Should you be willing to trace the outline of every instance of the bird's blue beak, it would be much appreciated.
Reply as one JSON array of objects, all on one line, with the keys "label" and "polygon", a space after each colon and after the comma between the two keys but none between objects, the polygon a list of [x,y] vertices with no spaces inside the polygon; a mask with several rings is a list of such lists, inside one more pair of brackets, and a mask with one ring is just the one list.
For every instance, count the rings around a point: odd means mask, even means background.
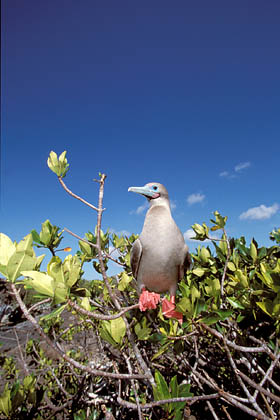
[{"label": "bird's blue beak", "polygon": [[147,185],[146,185],[142,187],[130,187],[129,186],[128,191],[137,193],[145,196],[149,198],[155,198],[159,196],[160,195],[153,190]]}]

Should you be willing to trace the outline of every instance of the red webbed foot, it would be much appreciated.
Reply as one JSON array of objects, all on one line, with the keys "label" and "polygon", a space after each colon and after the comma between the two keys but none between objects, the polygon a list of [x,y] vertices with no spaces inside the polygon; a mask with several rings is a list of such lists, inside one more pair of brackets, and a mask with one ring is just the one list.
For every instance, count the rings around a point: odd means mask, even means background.
[{"label": "red webbed foot", "polygon": [[183,314],[175,310],[175,296],[172,296],[170,301],[168,301],[165,297],[162,302],[162,311],[164,316],[168,318],[176,318],[182,326],[183,320]]},{"label": "red webbed foot", "polygon": [[160,294],[155,293],[153,292],[149,292],[145,289],[142,289],[142,292],[139,299],[139,307],[140,311],[144,311],[148,309],[155,309],[160,299]]}]

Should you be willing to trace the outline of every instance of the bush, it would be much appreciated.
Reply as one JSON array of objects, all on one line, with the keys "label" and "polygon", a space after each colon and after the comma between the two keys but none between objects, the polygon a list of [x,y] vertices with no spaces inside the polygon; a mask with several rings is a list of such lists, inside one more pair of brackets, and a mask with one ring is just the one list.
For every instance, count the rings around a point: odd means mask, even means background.
[{"label": "bush", "polygon": [[[34,230],[17,244],[2,233],[0,239],[0,271],[8,282],[23,313],[37,334],[37,338],[18,345],[19,353],[18,359],[1,355],[1,368],[5,386],[0,397],[0,419],[43,419],[47,418],[68,419],[130,418],[137,411],[139,419],[188,419],[235,418],[241,414],[243,418],[276,419],[279,412],[280,402],[279,365],[280,353],[278,347],[280,323],[280,229],[270,232],[270,238],[276,243],[269,248],[260,247],[254,239],[247,245],[244,237],[228,238],[226,230],[226,218],[215,212],[211,227],[204,223],[192,225],[196,239],[212,241],[214,253],[210,246],[199,246],[192,255],[193,266],[178,287],[176,309],[183,314],[184,321],[181,326],[177,320],[164,318],[160,308],[143,313],[139,311],[138,299],[130,266],[130,250],[137,236],[118,236],[101,230],[105,176],[100,173],[98,207],[86,202],[68,189],[63,180],[69,166],[64,153],[59,157],[52,151],[48,161],[50,168],[57,174],[59,182],[69,194],[84,202],[97,212],[97,223],[95,231],[86,233],[84,238],[78,238],[80,251],[63,259],[56,255],[62,239],[62,231],[48,220],[44,222],[40,234]],[[96,271],[102,274],[102,279],[85,282],[82,278],[85,263],[92,263]],[[33,246],[48,249],[52,255],[45,273],[39,270],[44,256],[36,256]],[[107,276],[107,265],[110,259],[121,266],[120,275],[111,277]],[[43,303],[51,309],[38,318],[32,315]],[[18,290],[18,284],[29,290],[28,301],[23,300]],[[219,240],[210,237],[216,231],[223,233]]]}]

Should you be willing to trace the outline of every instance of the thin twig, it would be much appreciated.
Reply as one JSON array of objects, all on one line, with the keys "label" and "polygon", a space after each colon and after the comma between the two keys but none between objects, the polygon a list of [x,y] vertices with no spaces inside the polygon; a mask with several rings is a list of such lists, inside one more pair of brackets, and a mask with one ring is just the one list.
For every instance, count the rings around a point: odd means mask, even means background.
[{"label": "thin twig", "polygon": [[99,247],[95,244],[81,237],[68,229],[68,228],[65,227],[62,229],[77,239],[79,239],[81,241],[86,243],[92,247],[96,249]]},{"label": "thin twig", "polygon": [[99,314],[95,312],[88,311],[76,304],[75,302],[68,300],[68,304],[77,311],[84,315],[88,316],[88,317],[97,319],[102,320],[111,320],[116,319],[120,317],[130,310],[135,309],[139,307],[139,303],[128,307],[123,308],[121,311],[116,314],[112,315],[107,315]]},{"label": "thin twig", "polygon": [[[59,176],[58,179],[60,183],[66,192],[73,197],[77,199],[85,204],[89,207],[96,211],[98,211],[98,208],[93,205],[85,200],[74,193],[67,187],[62,179],[63,178]],[[101,210],[104,211],[104,209]]]},{"label": "thin twig", "polygon": [[[270,376],[272,374],[273,370],[277,364],[280,358],[280,352],[279,352],[277,357],[276,358],[271,364],[269,368],[265,374],[259,385],[260,386],[262,387],[266,381]],[[257,389],[254,396],[256,397],[258,391],[258,387]]]},{"label": "thin twig", "polygon": [[[150,403],[142,404],[140,405],[141,409],[147,409],[173,402],[191,402],[193,403],[199,401],[213,399],[218,399],[220,396],[218,392],[214,394],[205,395],[193,397],[181,397],[166,399],[161,400],[152,402]],[[119,404],[124,406],[128,408],[137,409],[137,405],[134,403],[129,402],[124,400],[119,397],[118,396],[117,400]]]},{"label": "thin twig", "polygon": [[[135,397],[137,407],[138,415],[139,420],[142,420],[143,418],[142,414],[141,409],[139,398],[136,387],[135,381],[133,379],[132,384],[132,385]],[[124,356],[128,369],[129,373],[132,374],[132,368],[130,363],[129,358],[124,352],[123,354],[123,358]]]},{"label": "thin twig", "polygon": [[22,360],[23,366],[24,371],[26,376],[30,374],[28,367],[24,358],[23,355],[17,332],[16,333],[16,328],[12,329],[14,330],[14,334],[15,334],[18,346],[18,348],[21,360]]},{"label": "thin twig", "polygon": [[[263,352],[267,352],[267,349],[264,344],[262,347],[248,347],[236,345],[236,344],[227,339],[225,339],[226,344],[230,347],[234,348],[234,349],[239,351],[252,353]],[[201,323],[198,324],[200,325],[214,336],[218,338],[222,341],[224,340],[224,338],[222,334],[205,324],[201,322]]]},{"label": "thin twig", "polygon": [[241,387],[245,393],[248,399],[253,406],[256,411],[261,414],[265,414],[263,412],[257,403],[255,398],[252,396],[244,383],[241,379],[240,376],[241,376],[239,372],[240,372],[237,368],[235,363],[230,352],[226,342],[226,340],[224,337],[224,344],[225,348],[230,364],[231,365],[234,372]]},{"label": "thin twig", "polygon": [[51,302],[51,298],[47,298],[43,300],[39,302],[38,302],[30,307],[28,310],[29,313],[33,311],[43,304],[50,302]]},{"label": "thin twig", "polygon": [[255,382],[242,372],[238,369],[236,369],[236,371],[237,375],[241,376],[247,383],[256,389],[260,392],[266,395],[276,402],[280,403],[280,397],[279,397],[272,393],[268,391],[264,388]]}]

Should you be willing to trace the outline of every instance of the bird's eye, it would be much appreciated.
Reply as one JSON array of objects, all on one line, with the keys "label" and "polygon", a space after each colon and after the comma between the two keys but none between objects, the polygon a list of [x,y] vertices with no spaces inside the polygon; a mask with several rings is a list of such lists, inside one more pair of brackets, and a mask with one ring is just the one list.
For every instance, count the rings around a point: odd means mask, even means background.
[{"label": "bird's eye", "polygon": [[153,186],[153,190],[155,191],[159,188],[157,186]]}]

